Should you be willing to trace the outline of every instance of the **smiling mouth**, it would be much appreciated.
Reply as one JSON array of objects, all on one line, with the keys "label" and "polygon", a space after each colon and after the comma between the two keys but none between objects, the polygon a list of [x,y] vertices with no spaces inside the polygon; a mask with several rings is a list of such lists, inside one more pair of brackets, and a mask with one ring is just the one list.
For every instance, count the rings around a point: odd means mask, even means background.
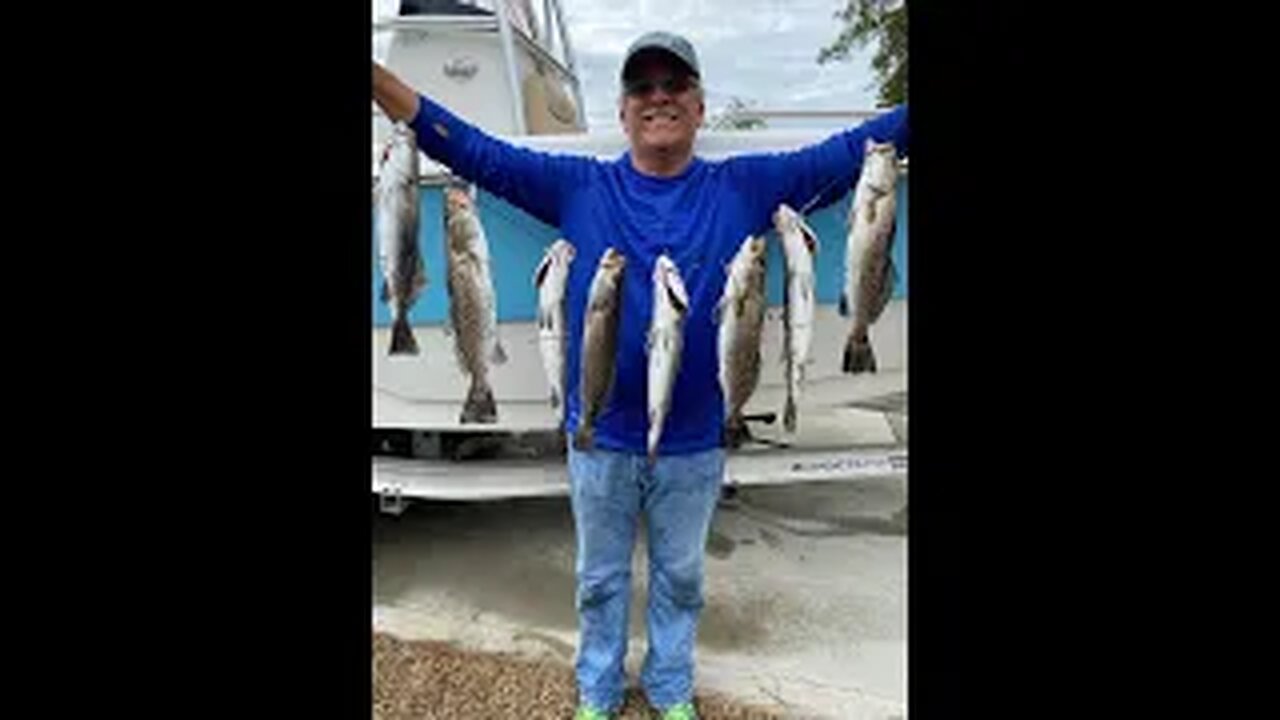
[{"label": "smiling mouth", "polygon": [[678,120],[678,114],[672,110],[655,109],[644,112],[641,117],[643,121],[647,123],[657,120],[664,120],[672,122]]}]

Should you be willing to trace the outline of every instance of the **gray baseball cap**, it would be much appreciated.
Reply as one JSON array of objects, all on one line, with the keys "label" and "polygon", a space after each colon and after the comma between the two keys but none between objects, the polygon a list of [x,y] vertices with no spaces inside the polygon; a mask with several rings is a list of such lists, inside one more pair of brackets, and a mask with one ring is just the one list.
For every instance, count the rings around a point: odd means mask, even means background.
[{"label": "gray baseball cap", "polygon": [[644,34],[632,43],[625,55],[620,76],[623,80],[627,79],[631,64],[635,57],[644,51],[657,50],[668,52],[683,62],[688,68],[692,75],[700,78],[700,69],[696,53],[692,45],[686,38],[669,32],[657,31]]}]

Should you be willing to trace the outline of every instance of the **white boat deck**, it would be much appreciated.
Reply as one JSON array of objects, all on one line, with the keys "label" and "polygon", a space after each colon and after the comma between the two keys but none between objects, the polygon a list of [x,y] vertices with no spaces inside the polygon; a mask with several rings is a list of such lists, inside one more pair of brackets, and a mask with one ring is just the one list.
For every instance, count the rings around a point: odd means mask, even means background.
[{"label": "white boat deck", "polygon": [[[771,425],[751,423],[756,441],[729,454],[726,482],[744,486],[905,475],[907,454],[902,430],[905,426],[906,373],[887,372],[845,380],[829,379],[807,385],[806,401],[800,405],[798,432],[792,437],[784,436],[780,419]],[[567,475],[563,457],[481,460],[416,459],[374,456],[372,466],[373,492],[388,498],[428,498],[446,500],[483,500],[568,494]],[[466,427],[477,432],[525,432],[546,430],[550,414],[543,402],[510,402],[500,405],[501,424]],[[434,402],[423,408],[405,408],[405,417],[441,429],[432,422],[457,424],[458,403]],[[780,388],[761,388],[749,411],[766,412],[782,407]],[[394,417],[394,399],[382,399],[383,418]]]}]

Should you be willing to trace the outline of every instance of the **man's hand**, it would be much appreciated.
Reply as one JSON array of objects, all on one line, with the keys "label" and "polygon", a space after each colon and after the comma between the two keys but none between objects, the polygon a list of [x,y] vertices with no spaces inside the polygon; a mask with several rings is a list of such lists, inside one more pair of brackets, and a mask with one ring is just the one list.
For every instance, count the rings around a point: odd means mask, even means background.
[{"label": "man's hand", "polygon": [[375,61],[373,65],[373,99],[392,121],[403,121],[407,122],[417,115],[418,107],[418,96],[415,91]]}]

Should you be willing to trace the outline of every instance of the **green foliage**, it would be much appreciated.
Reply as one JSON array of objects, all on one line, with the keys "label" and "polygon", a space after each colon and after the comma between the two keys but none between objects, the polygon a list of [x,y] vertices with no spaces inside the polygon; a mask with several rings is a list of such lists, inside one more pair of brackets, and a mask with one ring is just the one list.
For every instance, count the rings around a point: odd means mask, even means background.
[{"label": "green foliage", "polygon": [[746,130],[761,129],[766,127],[765,121],[761,118],[744,114],[750,109],[746,102],[737,97],[732,97],[722,111],[714,116],[707,119],[705,125],[709,128],[715,130]]},{"label": "green foliage", "polygon": [[871,61],[878,87],[878,100],[883,105],[895,105],[907,102],[908,26],[906,4],[895,0],[847,0],[846,7],[833,16],[842,23],[842,28],[834,41],[819,51],[817,59],[818,64],[847,60],[852,49],[861,49],[873,40],[877,41],[877,50]]}]

